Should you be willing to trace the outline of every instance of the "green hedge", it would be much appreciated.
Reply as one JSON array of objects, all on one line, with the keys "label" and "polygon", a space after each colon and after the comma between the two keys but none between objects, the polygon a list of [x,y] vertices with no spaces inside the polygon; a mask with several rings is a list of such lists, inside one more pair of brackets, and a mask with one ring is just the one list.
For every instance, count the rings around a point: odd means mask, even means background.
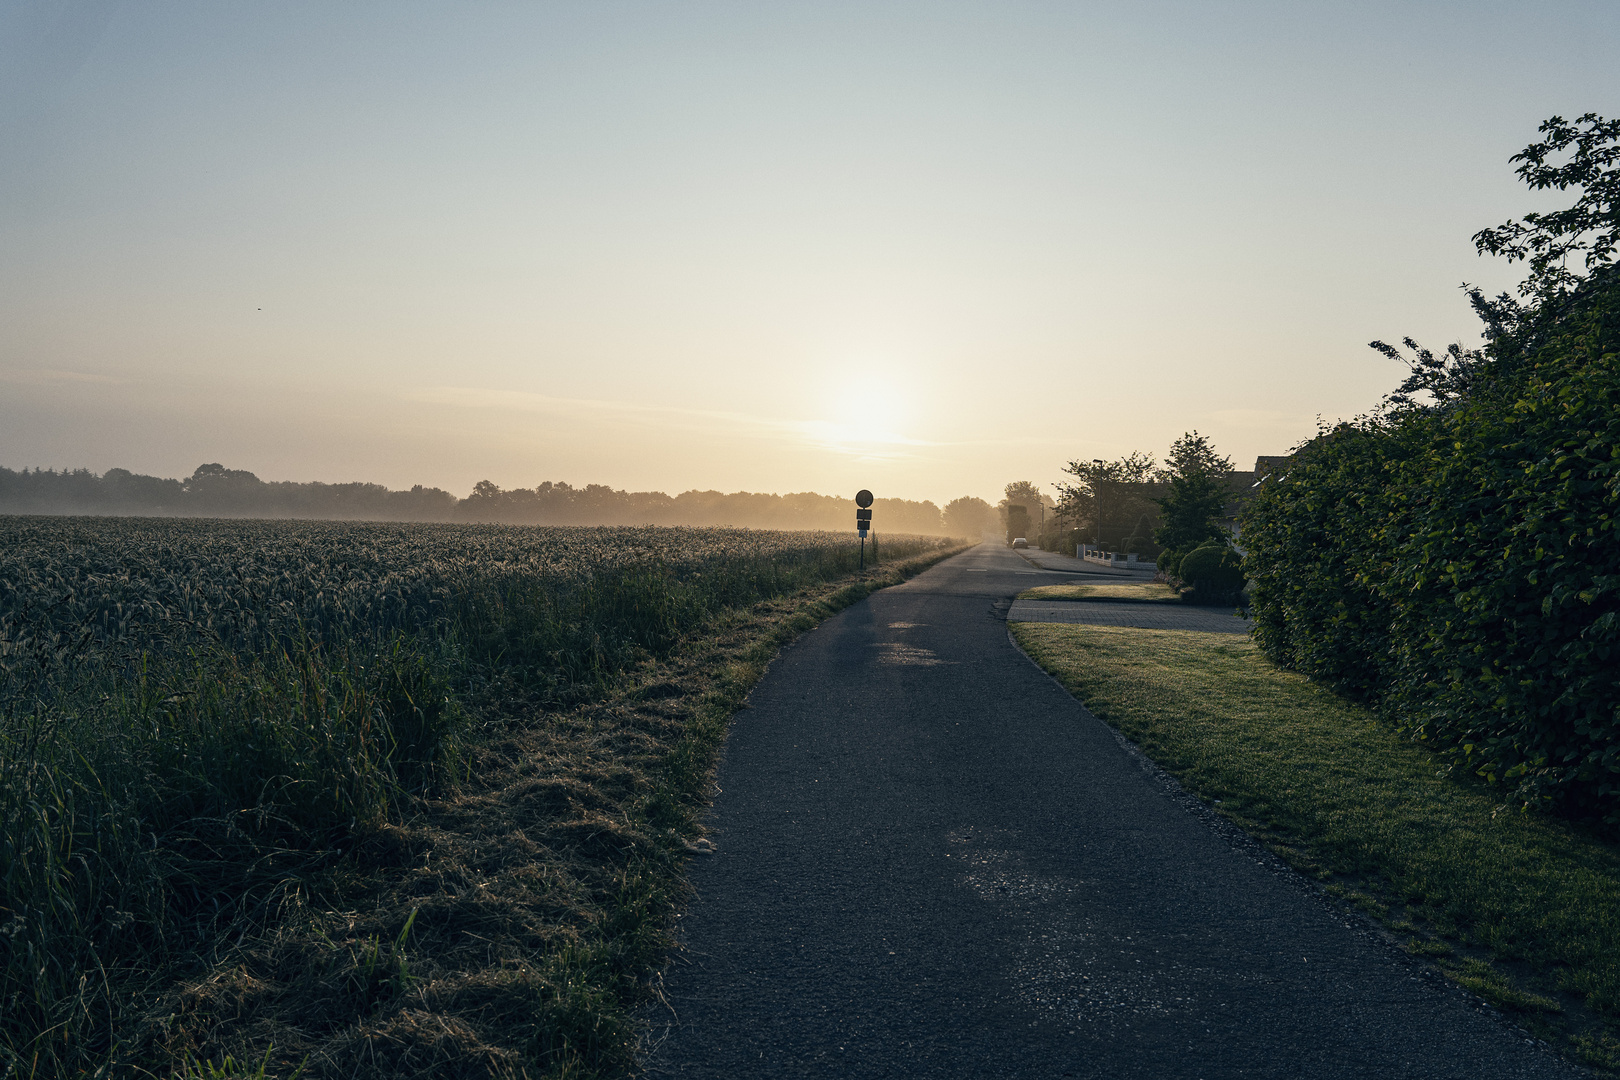
[{"label": "green hedge", "polygon": [[1620,273],[1600,274],[1556,307],[1493,342],[1467,395],[1426,407],[1410,406],[1329,430],[1301,449],[1285,473],[1265,481],[1242,524],[1257,638],[1271,658],[1383,710],[1396,724],[1489,781],[1509,786],[1515,800],[1620,823],[1620,534]]},{"label": "green hedge", "polygon": [[1368,702],[1378,697],[1389,678],[1391,605],[1378,588],[1391,563],[1391,523],[1404,470],[1427,426],[1413,419],[1405,425],[1378,418],[1336,427],[1298,451],[1286,472],[1267,478],[1242,520],[1242,541],[1246,549],[1245,570],[1251,581],[1251,612],[1257,640],[1274,662],[1307,675],[1355,701]]}]

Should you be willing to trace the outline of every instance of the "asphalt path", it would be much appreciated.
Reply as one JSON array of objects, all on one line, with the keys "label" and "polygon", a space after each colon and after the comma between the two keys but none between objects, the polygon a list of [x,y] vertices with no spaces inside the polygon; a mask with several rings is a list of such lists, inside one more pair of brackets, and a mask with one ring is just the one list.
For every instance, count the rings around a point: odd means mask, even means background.
[{"label": "asphalt path", "polygon": [[984,545],[844,611],[784,650],[733,722],[709,827],[718,852],[691,865],[696,898],[682,922],[681,946],[663,975],[665,1004],[648,1013],[647,1073],[659,1077],[1023,1077],[1168,1078],[1289,1077],[1571,1077],[1582,1075],[1402,954],[1360,919],[1344,915],[1145,762],[1013,646],[1002,618],[1017,590],[1075,575],[1039,572],[1006,548]]}]

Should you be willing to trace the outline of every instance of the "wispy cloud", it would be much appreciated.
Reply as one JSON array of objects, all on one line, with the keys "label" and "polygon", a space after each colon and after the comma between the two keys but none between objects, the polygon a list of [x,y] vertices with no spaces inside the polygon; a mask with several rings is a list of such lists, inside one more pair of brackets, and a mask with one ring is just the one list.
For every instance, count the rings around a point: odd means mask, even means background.
[{"label": "wispy cloud", "polygon": [[442,386],[406,390],[402,396],[414,402],[471,409],[576,416],[585,413],[600,417],[658,423],[665,427],[690,431],[711,431],[720,426],[733,432],[828,450],[866,459],[891,459],[912,456],[908,448],[938,445],[892,432],[866,429],[826,420],[798,420],[757,416],[736,412],[600,399],[568,398],[521,391]]}]

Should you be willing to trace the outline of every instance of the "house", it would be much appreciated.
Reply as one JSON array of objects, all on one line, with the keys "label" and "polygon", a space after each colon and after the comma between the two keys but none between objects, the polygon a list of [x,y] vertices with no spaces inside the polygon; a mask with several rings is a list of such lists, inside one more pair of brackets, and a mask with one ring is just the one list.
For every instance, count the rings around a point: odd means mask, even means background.
[{"label": "house", "polygon": [[1247,472],[1234,471],[1230,476],[1230,489],[1222,525],[1235,540],[1240,536],[1240,527],[1238,521],[1244,507],[1264,480],[1284,467],[1292,459],[1292,455],[1264,455],[1257,457],[1253,471]]}]

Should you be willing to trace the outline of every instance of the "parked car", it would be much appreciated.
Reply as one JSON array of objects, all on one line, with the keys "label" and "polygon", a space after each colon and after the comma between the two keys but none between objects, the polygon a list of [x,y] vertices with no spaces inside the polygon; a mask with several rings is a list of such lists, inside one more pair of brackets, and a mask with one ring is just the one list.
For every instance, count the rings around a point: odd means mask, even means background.
[{"label": "parked car", "polygon": [[1013,540],[1011,546],[1014,548],[1025,548],[1029,547],[1027,539],[1023,537],[1018,537]]}]

